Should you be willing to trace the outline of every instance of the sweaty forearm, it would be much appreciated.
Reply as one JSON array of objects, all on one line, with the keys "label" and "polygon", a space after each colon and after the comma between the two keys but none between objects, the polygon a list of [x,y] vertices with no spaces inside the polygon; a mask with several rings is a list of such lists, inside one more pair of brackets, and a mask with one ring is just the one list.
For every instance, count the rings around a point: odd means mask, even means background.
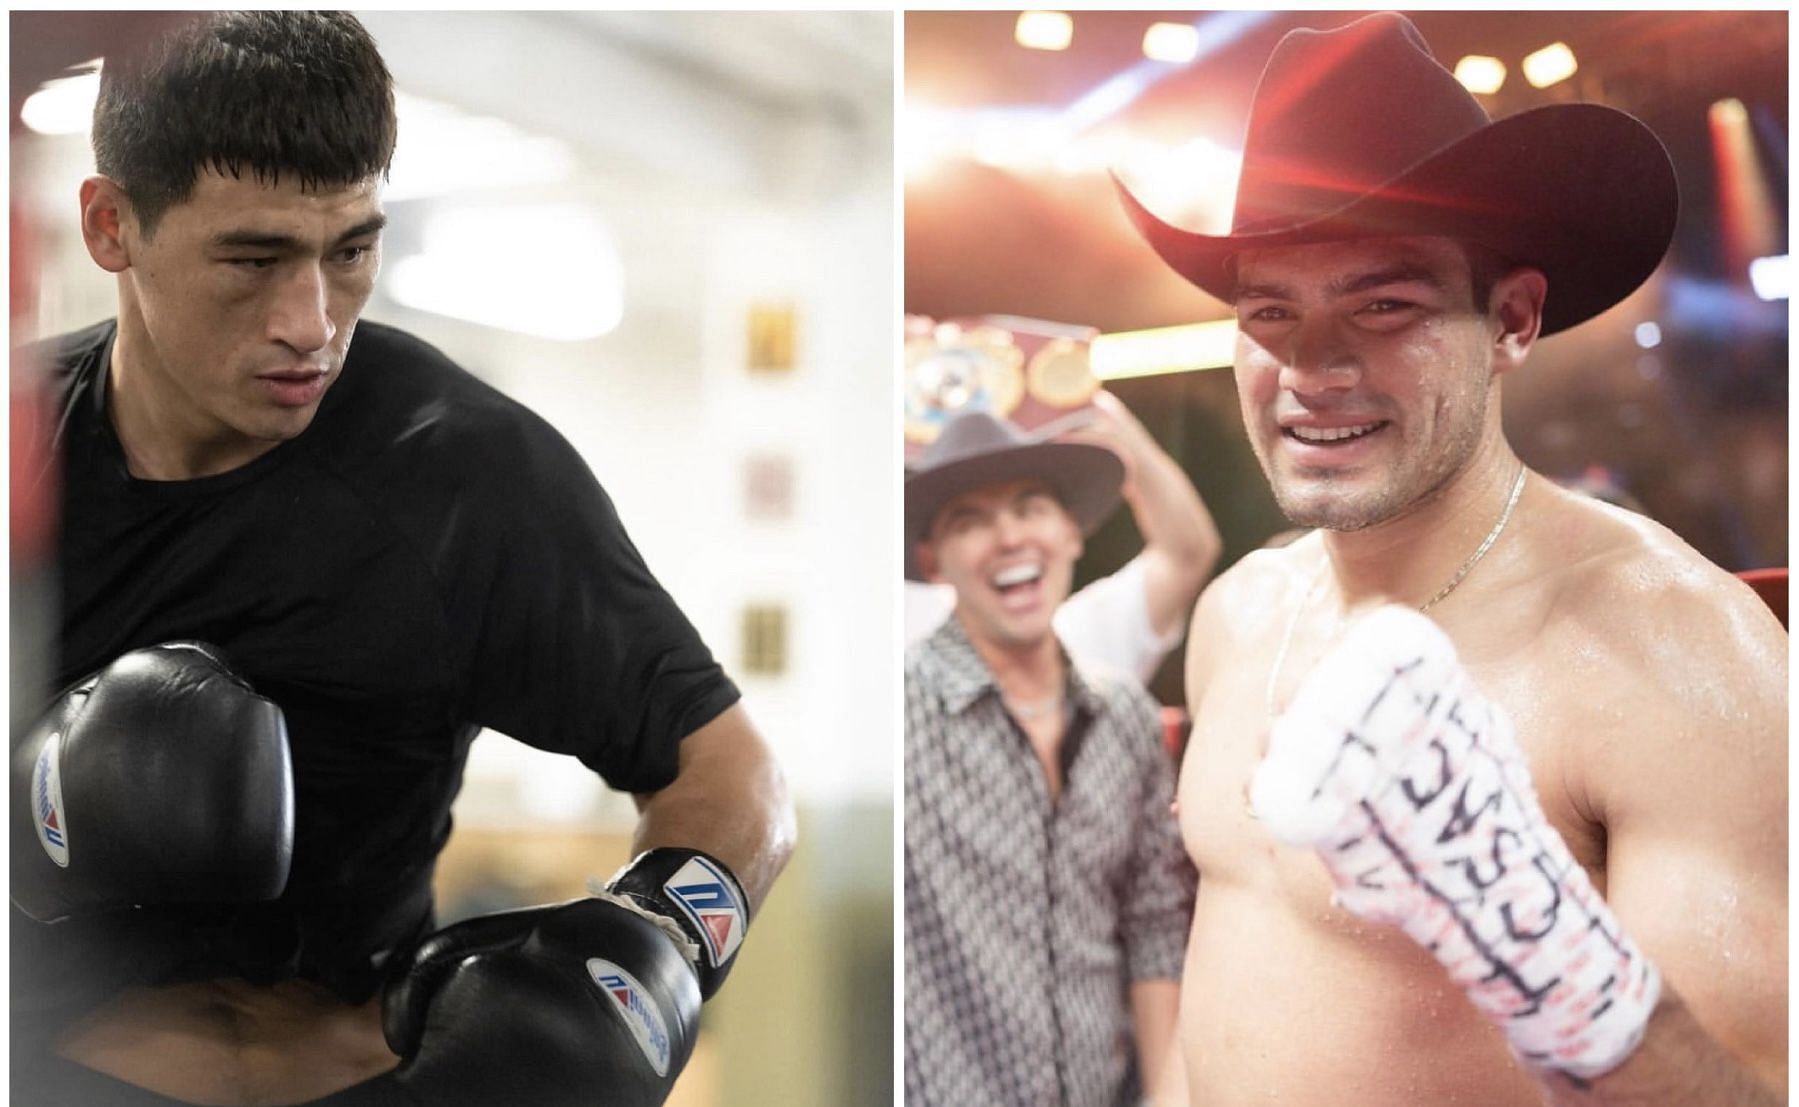
[{"label": "sweaty forearm", "polygon": [[1675,1107],[1772,1107],[1785,1102],[1784,1089],[1776,1092],[1721,1047],[1695,1019],[1680,997],[1665,985],[1643,1041],[1622,1065],[1599,1078],[1583,1081],[1555,1071],[1537,1074],[1549,1102],[1560,1107]]},{"label": "sweaty forearm", "polygon": [[678,778],[664,789],[639,797],[640,817],[634,840],[634,853],[660,847],[679,847],[700,850],[725,862],[742,885],[753,909],[760,904],[789,857],[795,842],[794,817],[784,778],[771,752],[739,704],[683,739]]}]

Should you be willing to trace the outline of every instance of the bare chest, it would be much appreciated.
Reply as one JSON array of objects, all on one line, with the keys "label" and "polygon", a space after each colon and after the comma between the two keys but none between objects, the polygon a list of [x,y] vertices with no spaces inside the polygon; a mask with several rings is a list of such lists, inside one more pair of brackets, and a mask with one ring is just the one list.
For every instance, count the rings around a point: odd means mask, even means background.
[{"label": "bare chest", "polygon": [[[1265,753],[1270,718],[1268,684],[1277,646],[1270,642],[1265,657],[1247,656],[1238,666],[1224,666],[1195,716],[1177,792],[1180,827],[1184,843],[1202,875],[1202,890],[1231,886],[1278,902],[1337,931],[1352,922],[1330,908],[1330,882],[1321,863],[1309,852],[1282,846],[1260,827],[1248,808],[1248,781]],[[1542,666],[1510,658],[1469,666],[1480,688],[1512,717],[1545,813],[1603,892],[1604,831],[1584,815],[1577,802],[1580,751],[1593,725],[1577,708],[1578,701]],[[1305,657],[1278,686],[1274,702],[1280,705],[1304,676]]]},{"label": "bare chest", "polygon": [[[1406,1104],[1453,1101],[1506,1104],[1538,1102],[1532,1081],[1515,1063],[1497,1030],[1483,1021],[1431,956],[1396,928],[1365,922],[1333,903],[1330,877],[1316,854],[1277,843],[1248,812],[1247,785],[1264,752],[1269,718],[1268,677],[1279,645],[1271,634],[1266,642],[1233,652],[1230,664],[1220,665],[1196,716],[1178,787],[1179,830],[1202,876],[1185,973],[1209,985],[1182,993],[1183,1050],[1195,1100],[1223,1104],[1243,1102]],[[1582,813],[1579,761],[1591,742],[1591,716],[1555,675],[1567,662],[1513,651],[1468,663],[1478,687],[1511,715],[1545,813],[1603,892],[1604,834]],[[1284,703],[1317,656],[1314,650],[1295,648],[1292,675],[1277,688],[1275,703]]]}]

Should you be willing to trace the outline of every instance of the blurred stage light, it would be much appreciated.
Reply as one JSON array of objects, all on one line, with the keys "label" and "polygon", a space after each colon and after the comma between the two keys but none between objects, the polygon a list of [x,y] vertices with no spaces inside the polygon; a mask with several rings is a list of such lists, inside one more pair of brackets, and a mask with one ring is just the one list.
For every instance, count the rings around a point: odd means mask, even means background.
[{"label": "blurred stage light", "polygon": [[903,174],[908,180],[926,176],[939,168],[950,155],[955,142],[957,113],[910,103],[906,107],[899,132],[900,158]]},{"label": "blurred stage light", "polygon": [[1635,341],[1642,349],[1653,349],[1661,343],[1662,335],[1658,324],[1653,321],[1646,321],[1637,325],[1634,330]]},{"label": "blurred stage light", "polygon": [[1103,381],[1168,373],[1230,367],[1233,361],[1237,329],[1235,321],[1227,319],[1187,325],[1099,335],[1091,343],[1090,362],[1094,375]]},{"label": "blurred stage light", "polygon": [[[1071,104],[1062,114],[1063,125],[1071,135],[1091,128],[1126,108],[1157,83],[1176,72],[1165,64],[1146,60],[1112,76]],[[1207,57],[1228,46],[1271,17],[1271,13],[1256,11],[1225,11],[1204,14],[1191,25],[1196,33],[1195,58]]]},{"label": "blurred stage light", "polygon": [[1789,298],[1791,279],[1790,257],[1785,255],[1756,258],[1749,263],[1749,278],[1755,294],[1764,301],[1785,300]]},{"label": "blurred stage light", "polygon": [[1032,49],[1058,51],[1066,49],[1072,41],[1072,19],[1067,13],[1059,11],[1026,11],[1020,13],[1015,24],[1015,39],[1020,46]]},{"label": "blurred stage light", "polygon": [[1145,63],[1140,63],[1136,67],[1113,76],[1092,89],[1062,112],[1059,123],[1063,131],[1071,137],[1116,114],[1133,102],[1153,83],[1154,75],[1144,69]]},{"label": "blurred stage light", "polygon": [[1227,232],[1241,165],[1241,154],[1203,138],[1198,138],[1173,148],[1145,141],[1132,142],[1116,165],[1120,176],[1142,203],[1159,216],[1187,229],[1210,234]]},{"label": "blurred stage light", "polygon": [[1781,217],[1744,104],[1733,98],[1714,102],[1707,113],[1713,152],[1717,194],[1718,223],[1717,232],[1723,269],[1730,279],[1741,281],[1755,259],[1782,251]]},{"label": "blurred stage light", "polygon": [[[1740,343],[1777,335],[1784,341],[1788,328],[1788,312],[1784,306],[1772,307],[1745,286],[1740,274],[1736,280],[1707,279],[1684,275],[1675,269],[1661,279],[1663,294],[1661,316],[1669,320],[1669,330],[1705,341]],[[1769,294],[1779,294],[1781,282],[1775,277]],[[1764,270],[1763,280],[1771,279]]]},{"label": "blurred stage light", "polygon": [[1571,77],[1578,69],[1574,54],[1565,43],[1556,42],[1524,57],[1521,67],[1527,81],[1535,88],[1545,88]]},{"label": "blurred stage light", "polygon": [[1055,154],[1053,165],[1056,171],[1066,176],[1076,176],[1088,174],[1101,174],[1127,160],[1131,156],[1130,152],[1143,142],[1116,131],[1089,135],[1066,142]]},{"label": "blurred stage light", "polygon": [[1735,98],[1726,98],[1715,102],[1711,105],[1708,112],[1710,121],[1714,126],[1727,125],[1740,126],[1748,122],[1747,110],[1742,102]]},{"label": "blurred stage light", "polygon": [[1051,121],[1041,114],[1012,110],[980,114],[970,137],[969,151],[974,160],[994,168],[1018,171],[1033,171],[1049,165],[1067,140]]},{"label": "blurred stage light", "polygon": [[75,75],[47,81],[26,99],[20,109],[20,119],[30,130],[43,135],[74,135],[87,133],[91,128],[93,112],[98,93],[100,59],[94,59],[75,68],[85,70]]},{"label": "blurred stage light", "polygon": [[1194,60],[1199,50],[1199,31],[1194,25],[1158,22],[1153,24],[1146,30],[1142,44],[1143,54],[1150,60],[1175,64],[1185,64]]},{"label": "blurred stage light", "polygon": [[[1137,144],[1117,133],[1098,133],[1097,126],[1126,109],[1155,84],[1174,71],[1166,63],[1144,60],[1106,79],[1063,108],[1040,106],[971,109],[929,108],[916,112],[909,105],[902,140],[902,162],[907,181],[922,179],[943,163],[960,157],[1016,172],[1052,171],[1071,176],[1122,165],[1119,150]],[[1224,48],[1271,17],[1265,12],[1212,12],[1190,24],[1197,58]],[[1223,158],[1209,157],[1209,163],[1226,167],[1225,191],[1233,191],[1240,155],[1227,152]],[[1027,12],[1020,15],[1016,26],[1023,28],[1033,16],[1067,20],[1063,12]],[[1186,185],[1180,202],[1185,205],[1192,188]]]},{"label": "blurred stage light", "polygon": [[609,227],[596,210],[576,205],[547,205],[444,208],[426,216],[421,253],[397,259],[382,275],[383,286],[394,301],[416,309],[541,338],[575,341],[600,337],[616,329],[623,315],[623,267]]},{"label": "blurred stage light", "polygon": [[1498,58],[1470,54],[1461,58],[1455,66],[1454,76],[1469,92],[1486,95],[1496,93],[1503,85],[1506,75],[1506,68]]}]

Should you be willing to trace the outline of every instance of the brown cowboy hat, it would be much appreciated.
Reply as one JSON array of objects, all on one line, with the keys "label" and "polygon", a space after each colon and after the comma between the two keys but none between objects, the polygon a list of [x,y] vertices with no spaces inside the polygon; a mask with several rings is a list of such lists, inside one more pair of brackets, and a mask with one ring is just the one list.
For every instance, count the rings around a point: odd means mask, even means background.
[{"label": "brown cowboy hat", "polygon": [[908,580],[925,581],[916,559],[916,545],[923,541],[941,509],[956,496],[986,486],[1027,479],[1039,479],[1049,484],[1085,535],[1096,529],[1120,502],[1125,466],[1115,453],[1098,445],[1036,440],[1012,424],[984,412],[971,412],[956,416],[907,472],[905,483],[905,575]]},{"label": "brown cowboy hat", "polygon": [[1269,58],[1252,102],[1230,235],[1212,236],[1181,230],[1153,216],[1116,179],[1128,216],[1158,254],[1182,276],[1227,303],[1234,297],[1234,256],[1245,250],[1369,236],[1438,235],[1475,241],[1516,263],[1543,270],[1549,282],[1542,334],[1568,329],[1619,302],[1642,283],[1658,265],[1672,237],[1678,205],[1675,173],[1663,145],[1645,125],[1621,111],[1593,104],[1559,104],[1533,109],[1493,122],[1473,96],[1435,58],[1411,21],[1391,12],[1369,15],[1332,30],[1297,29],[1283,37]]}]

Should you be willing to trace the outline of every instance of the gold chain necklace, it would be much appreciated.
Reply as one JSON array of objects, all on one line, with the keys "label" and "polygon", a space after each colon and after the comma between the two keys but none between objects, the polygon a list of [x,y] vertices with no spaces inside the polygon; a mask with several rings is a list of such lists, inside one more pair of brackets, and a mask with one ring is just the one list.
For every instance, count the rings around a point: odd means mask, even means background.
[{"label": "gold chain necklace", "polygon": [[[1427,611],[1454,591],[1479,561],[1487,554],[1506,528],[1524,487],[1527,471],[1522,462],[1498,521],[1469,558],[1465,560],[1441,589],[1417,609],[1421,612]],[[1265,700],[1268,716],[1273,717],[1275,690],[1300,617],[1324,581],[1325,573],[1322,565],[1289,620],[1268,683]]]},{"label": "gold chain necklace", "polygon": [[1487,553],[1507,526],[1524,487],[1527,470],[1522,462],[1501,515],[1494,527],[1475,551],[1460,567],[1445,586],[1419,608],[1420,612],[1427,611],[1454,591],[1473,568]]},{"label": "gold chain necklace", "polygon": [[[1476,549],[1461,565],[1441,589],[1417,609],[1421,612],[1427,611],[1452,593],[1463,581],[1474,567],[1489,551],[1504,531],[1520,498],[1526,480],[1527,468],[1521,463],[1502,512],[1496,523]],[[1294,637],[1298,621],[1323,583],[1326,575],[1325,568],[1322,564],[1288,621],[1265,691],[1265,709],[1269,721],[1275,717],[1275,696],[1279,678]],[[1248,798],[1248,785],[1246,781],[1244,792],[1245,808],[1254,819],[1254,813]]]}]

